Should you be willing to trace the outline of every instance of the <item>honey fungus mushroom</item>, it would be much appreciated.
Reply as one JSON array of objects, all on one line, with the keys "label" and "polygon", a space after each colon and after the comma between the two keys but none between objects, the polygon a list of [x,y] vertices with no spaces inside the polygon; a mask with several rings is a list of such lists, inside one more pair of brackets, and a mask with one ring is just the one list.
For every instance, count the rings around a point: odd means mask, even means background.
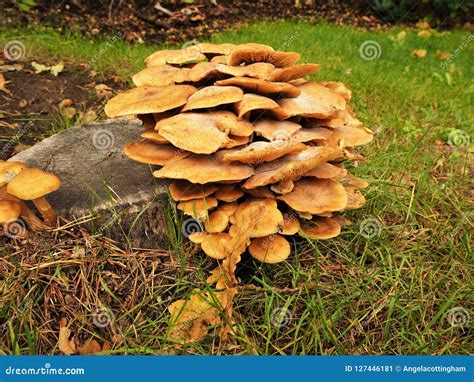
[{"label": "honey fungus mushroom", "polygon": [[54,210],[50,204],[46,199],[45,196],[59,189],[61,185],[59,178],[55,175],[36,168],[27,168],[13,178],[7,185],[7,192],[12,195],[22,200],[31,200],[34,204],[44,219],[44,223],[49,226],[53,226],[56,220],[57,216]]}]

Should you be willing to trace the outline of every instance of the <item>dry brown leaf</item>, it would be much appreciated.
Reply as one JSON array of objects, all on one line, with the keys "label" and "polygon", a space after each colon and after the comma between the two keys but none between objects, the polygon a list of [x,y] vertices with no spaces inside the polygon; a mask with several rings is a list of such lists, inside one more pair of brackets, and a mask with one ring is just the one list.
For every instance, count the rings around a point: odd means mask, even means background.
[{"label": "dry brown leaf", "polygon": [[82,355],[88,355],[100,352],[102,349],[101,345],[95,340],[93,339],[89,339],[89,340],[85,342],[83,346],[77,348],[78,353]]},{"label": "dry brown leaf", "polygon": [[71,339],[69,339],[71,335],[71,330],[67,326],[67,321],[64,317],[60,321],[60,328],[59,333],[58,346],[60,351],[67,355],[71,355],[76,353],[76,345],[74,337]]}]

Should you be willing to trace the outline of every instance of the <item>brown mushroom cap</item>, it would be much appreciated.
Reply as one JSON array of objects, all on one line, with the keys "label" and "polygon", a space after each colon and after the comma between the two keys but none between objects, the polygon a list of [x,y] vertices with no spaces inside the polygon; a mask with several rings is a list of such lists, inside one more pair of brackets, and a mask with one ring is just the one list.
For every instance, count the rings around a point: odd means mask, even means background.
[{"label": "brown mushroom cap", "polygon": [[206,61],[206,56],[195,49],[190,48],[178,50],[161,50],[154,53],[149,56],[144,60],[148,68],[149,67],[166,64],[179,65],[199,61]]},{"label": "brown mushroom cap", "polygon": [[15,176],[21,172],[25,169],[26,169],[26,165],[20,162],[16,161],[4,162],[6,161],[0,161],[0,185],[8,182]]},{"label": "brown mushroom cap", "polygon": [[219,206],[218,209],[220,211],[226,213],[229,218],[233,216],[238,207],[238,203],[234,202],[229,202],[231,203],[225,203]]},{"label": "brown mushroom cap", "polygon": [[272,110],[280,108],[278,104],[273,100],[269,98],[259,95],[248,93],[243,96],[241,100],[235,104],[235,109],[237,113],[239,118],[243,118],[246,114],[254,110]]},{"label": "brown mushroom cap", "polygon": [[124,154],[129,158],[138,162],[142,163],[162,166],[171,161],[174,160],[188,157],[191,153],[179,149],[171,145],[163,144],[157,144],[146,141],[140,141],[138,142],[129,142],[124,148]]},{"label": "brown mushroom cap", "polygon": [[341,226],[335,218],[316,217],[313,221],[307,222],[301,225],[301,231],[300,236],[306,237],[312,239],[317,239],[321,240],[328,239],[335,237],[339,235],[341,231]]},{"label": "brown mushroom cap", "polygon": [[61,184],[60,179],[55,175],[36,168],[26,168],[9,182],[7,186],[7,192],[16,197],[23,200],[32,200],[40,198],[60,188]]},{"label": "brown mushroom cap", "polygon": [[265,79],[269,81],[280,82],[288,82],[311,74],[315,72],[319,69],[320,65],[318,64],[298,64],[292,66],[286,67],[273,70],[271,74]]},{"label": "brown mushroom cap", "polygon": [[209,211],[217,206],[218,203],[216,199],[211,196],[203,198],[197,199],[180,202],[177,206],[178,209],[184,212],[184,214],[191,216],[197,219],[202,220],[206,219],[209,214]]},{"label": "brown mushroom cap", "polygon": [[149,67],[133,75],[132,80],[135,86],[141,86],[145,85],[152,86],[168,86],[173,85],[176,83],[180,83],[185,82],[189,80],[189,73],[190,69],[186,68],[179,68],[168,65],[159,65],[157,66]]},{"label": "brown mushroom cap", "polygon": [[254,122],[255,133],[259,136],[261,136],[268,140],[289,140],[292,135],[302,128],[299,124],[289,121],[277,121],[269,119],[258,120],[255,124]]},{"label": "brown mushroom cap", "polygon": [[284,180],[277,183],[275,183],[270,185],[270,189],[277,194],[285,195],[286,194],[290,192],[294,189],[294,182],[291,180]]},{"label": "brown mushroom cap", "polygon": [[326,140],[333,134],[331,130],[323,128],[304,128],[297,131],[292,137],[291,135],[291,140],[295,142],[308,142],[318,140]]},{"label": "brown mushroom cap", "polygon": [[219,76],[220,72],[216,69],[218,64],[211,62],[200,62],[192,67],[189,72],[188,76],[188,80],[192,82],[199,82],[211,78]]},{"label": "brown mushroom cap", "polygon": [[284,114],[278,117],[284,119],[289,117],[298,115],[299,116],[319,118],[327,118],[333,115],[338,110],[344,110],[346,106],[344,98],[321,85],[310,82],[297,86],[301,93],[296,98],[285,98],[277,101],[279,104]]},{"label": "brown mushroom cap", "polygon": [[347,191],[347,203],[345,207],[345,209],[355,209],[359,208],[365,204],[366,200],[364,196],[360,193],[360,191],[353,187],[346,186],[345,188],[344,186],[346,193]]},{"label": "brown mushroom cap", "polygon": [[250,136],[238,136],[230,135],[228,136],[229,140],[226,144],[224,144],[223,148],[228,148],[228,149],[244,145],[249,143],[250,141]]},{"label": "brown mushroom cap", "polygon": [[346,173],[341,175],[337,176],[337,181],[341,183],[342,185],[346,187],[347,186],[359,189],[362,189],[368,187],[369,183],[365,180],[354,176],[346,171]]},{"label": "brown mushroom cap", "polygon": [[342,126],[335,129],[332,134],[328,138],[326,144],[334,147],[340,144],[345,147],[354,147],[362,145],[371,142],[374,134],[371,130],[365,127],[361,126]]},{"label": "brown mushroom cap", "polygon": [[231,236],[227,233],[216,233],[214,234],[208,234],[201,243],[201,247],[204,253],[210,257],[216,259],[224,259],[226,255],[225,243],[231,241]]},{"label": "brown mushroom cap", "polygon": [[266,263],[273,264],[281,262],[285,260],[289,257],[291,250],[290,244],[288,242],[283,236],[277,235],[272,235],[270,236],[257,238],[252,240],[249,248],[249,252],[251,256],[260,261]]},{"label": "brown mushroom cap", "polygon": [[303,178],[295,183],[294,191],[276,198],[283,201],[294,210],[313,214],[317,214],[334,211],[338,211],[344,209],[347,204],[347,193],[343,186],[337,182],[329,179]]},{"label": "brown mushroom cap", "polygon": [[241,77],[233,77],[228,79],[216,81],[214,85],[223,86],[237,86],[247,90],[254,93],[265,95],[280,95],[286,97],[297,97],[300,93],[300,89],[297,87],[287,83],[281,82],[271,82],[255,78]]},{"label": "brown mushroom cap", "polygon": [[284,216],[284,224],[280,232],[279,233],[283,235],[293,235],[297,233],[299,231],[300,227],[300,223],[298,219],[297,214],[294,212],[290,213],[286,213],[282,216]]},{"label": "brown mushroom cap", "polygon": [[215,111],[206,113],[206,115],[213,120],[217,128],[224,132],[228,132],[233,135],[238,136],[249,136],[253,133],[254,129],[253,125],[249,122],[245,120],[239,120],[237,116],[233,113],[228,111]]},{"label": "brown mushroom cap", "polygon": [[351,98],[352,92],[346,87],[344,83],[340,82],[327,81],[329,82],[324,82],[320,83],[321,85],[326,87],[336,93],[340,95],[348,102],[352,99]]},{"label": "brown mushroom cap", "polygon": [[227,61],[227,56],[225,55],[218,55],[220,56],[215,56],[208,62],[215,64],[223,64],[225,65]]},{"label": "brown mushroom cap", "polygon": [[261,186],[263,187],[258,187],[251,189],[243,189],[243,191],[247,194],[259,199],[272,199],[276,197],[276,195],[266,186]]},{"label": "brown mushroom cap", "polygon": [[135,114],[159,113],[179,107],[185,104],[190,95],[194,93],[197,89],[189,85],[174,85],[165,87],[149,86],[140,86],[119,94],[107,102],[104,110],[107,116],[111,118]]},{"label": "brown mushroom cap", "polygon": [[230,185],[222,185],[219,190],[215,193],[214,197],[218,200],[226,202],[233,202],[235,201],[244,195],[244,192],[237,186],[232,184]]},{"label": "brown mushroom cap", "polygon": [[17,220],[21,214],[22,210],[22,203],[12,200],[0,200],[0,224],[10,223]]},{"label": "brown mushroom cap", "polygon": [[196,244],[201,244],[206,237],[207,237],[208,233],[204,231],[200,232],[194,232],[189,235],[188,238],[190,241]]},{"label": "brown mushroom cap", "polygon": [[184,180],[176,180],[171,183],[169,187],[170,194],[173,200],[178,201],[187,201],[195,199],[207,197],[207,196],[211,195],[219,189],[218,185],[212,184],[197,185]]},{"label": "brown mushroom cap", "polygon": [[303,176],[309,177],[311,176],[322,179],[326,179],[340,177],[346,175],[347,171],[343,167],[339,167],[334,165],[330,163],[323,163],[310,171]]},{"label": "brown mushroom cap", "polygon": [[248,179],[243,185],[243,188],[250,189],[270,184],[279,182],[283,180],[291,180],[296,179],[320,164],[332,160],[336,159],[342,156],[341,150],[327,147],[311,147],[296,154],[290,154],[271,162],[260,165],[255,170],[255,174]]},{"label": "brown mushroom cap", "polygon": [[181,111],[191,110],[195,109],[210,108],[221,105],[238,102],[243,99],[243,92],[240,88],[233,86],[209,86],[199,90],[190,96],[186,104]]},{"label": "brown mushroom cap", "polygon": [[285,154],[299,152],[307,148],[304,144],[296,142],[276,141],[270,142],[255,142],[250,144],[239,150],[233,150],[223,155],[223,159],[227,162],[232,161],[237,161],[248,164],[252,164],[264,162],[270,162],[285,155]]},{"label": "brown mushroom cap", "polygon": [[267,63],[255,63],[250,65],[244,66],[229,66],[224,64],[220,64],[216,66],[216,70],[220,73],[228,75],[235,77],[249,77],[261,79],[266,79],[272,72],[274,68],[273,64]]},{"label": "brown mushroom cap", "polygon": [[196,50],[208,56],[219,55],[227,55],[231,53],[237,46],[235,44],[227,43],[220,44],[206,43],[201,43],[192,45],[187,48],[191,49]]},{"label": "brown mushroom cap", "polygon": [[218,233],[222,232],[227,228],[229,221],[229,217],[225,212],[219,210],[212,212],[209,216],[209,217],[205,222],[204,227],[205,225],[205,230],[209,233]]},{"label": "brown mushroom cap", "polygon": [[169,162],[169,163],[159,170],[154,172],[154,176],[158,178],[186,179],[193,183],[203,184],[212,182],[237,181],[250,177],[254,172],[252,167],[238,163],[226,163],[212,156],[206,155],[201,155],[193,154],[187,158]]},{"label": "brown mushroom cap", "polygon": [[284,67],[294,65],[299,59],[301,54],[294,52],[281,52],[268,49],[263,49],[255,47],[245,47],[239,46],[230,53],[227,60],[227,64],[233,66],[237,66],[243,63],[248,64],[259,62],[267,62],[272,64],[277,67]]},{"label": "brown mushroom cap", "polygon": [[169,144],[170,142],[164,137],[157,132],[152,130],[147,130],[141,134],[141,138],[145,139],[152,142],[160,144]]},{"label": "brown mushroom cap", "polygon": [[217,125],[216,120],[207,114],[199,113],[182,113],[158,122],[156,128],[160,134],[172,143],[176,147],[198,154],[209,154],[214,152],[225,145],[229,140],[226,133],[222,132]]},{"label": "brown mushroom cap", "polygon": [[284,224],[283,216],[278,209],[274,200],[270,199],[265,199],[263,200],[248,200],[240,204],[235,213],[235,225],[239,226],[249,221],[255,221],[256,225],[253,227],[252,232],[249,232],[249,237],[253,238],[267,236],[276,233]]}]

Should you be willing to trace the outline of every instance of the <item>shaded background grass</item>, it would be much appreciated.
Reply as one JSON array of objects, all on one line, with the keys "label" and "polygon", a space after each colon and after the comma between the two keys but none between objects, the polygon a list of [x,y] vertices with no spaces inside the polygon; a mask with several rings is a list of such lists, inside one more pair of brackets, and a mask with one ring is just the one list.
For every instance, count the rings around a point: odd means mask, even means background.
[{"label": "shaded background grass", "polygon": [[[398,28],[372,32],[320,24],[280,22],[258,24],[213,36],[213,42],[259,42],[269,44],[278,49],[302,52],[302,61],[321,63],[322,67],[312,79],[344,81],[353,92],[352,104],[360,119],[377,133],[373,142],[360,150],[367,158],[367,163],[360,163],[351,170],[371,183],[364,193],[368,201],[364,207],[346,214],[353,222],[337,239],[309,242],[295,241],[293,254],[287,262],[270,266],[245,258],[239,272],[242,287],[236,301],[236,335],[232,342],[221,343],[217,336],[177,351],[198,354],[465,354],[472,353],[472,325],[454,329],[447,320],[447,313],[458,306],[472,313],[472,155],[469,147],[448,145],[448,136],[454,129],[472,137],[472,36],[465,31],[453,31],[427,38],[420,37],[417,30],[408,30],[405,38],[397,42]],[[170,253],[140,252],[130,254],[83,235],[66,246],[51,248],[45,242],[4,256],[1,304],[4,318],[0,352],[8,354],[55,353],[59,317],[68,317],[75,331],[83,337],[94,337],[116,343],[113,352],[131,354],[153,354],[171,351],[172,342],[167,336],[168,316],[165,309],[169,302],[188,296],[195,287],[205,288],[206,270],[212,269],[213,262],[200,254],[193,254],[179,236],[180,220],[169,205],[171,249]],[[142,60],[157,48],[143,45],[130,45],[120,39],[89,41],[75,35],[59,35],[47,29],[43,31],[2,31],[1,40],[21,39],[28,48],[28,56],[49,61],[67,60],[69,70],[85,70],[73,64],[89,62],[100,78],[118,75],[125,80],[143,67]],[[110,306],[114,316],[110,327],[99,329],[90,322],[94,308],[102,304]],[[361,58],[360,45],[369,40],[380,45],[380,57],[371,61]],[[380,231],[368,239],[360,234],[360,221],[377,222]],[[453,54],[444,64],[434,55],[437,49]],[[426,49],[426,58],[417,58],[411,55],[414,49]],[[281,325],[275,325],[275,315],[278,309],[285,314]],[[80,248],[81,254],[78,258],[70,248]]]}]

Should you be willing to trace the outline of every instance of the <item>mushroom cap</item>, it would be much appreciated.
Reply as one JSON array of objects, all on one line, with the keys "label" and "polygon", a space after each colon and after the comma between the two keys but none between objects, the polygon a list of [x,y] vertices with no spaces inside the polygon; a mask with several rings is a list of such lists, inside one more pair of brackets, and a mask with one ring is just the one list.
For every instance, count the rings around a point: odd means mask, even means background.
[{"label": "mushroom cap", "polygon": [[345,207],[345,209],[355,209],[359,208],[365,204],[366,200],[364,196],[360,193],[360,191],[353,187],[347,186],[345,187],[344,187],[347,194],[347,203]]},{"label": "mushroom cap", "polygon": [[280,82],[287,82],[312,74],[318,70],[320,66],[319,64],[296,64],[298,65],[289,66],[284,68],[274,69],[270,75],[265,79],[269,81]]},{"label": "mushroom cap", "polygon": [[235,104],[235,108],[239,118],[243,118],[246,114],[254,110],[271,110],[280,108],[278,104],[273,100],[269,98],[263,96],[250,93],[244,94],[241,100]]},{"label": "mushroom cap", "polygon": [[231,241],[231,236],[227,233],[220,233],[208,234],[201,243],[201,247],[204,253],[210,257],[216,259],[224,259],[227,253],[225,243]]},{"label": "mushroom cap", "polygon": [[16,161],[11,161],[7,162],[3,161],[0,161],[0,185],[8,182],[15,176],[25,169],[26,169],[26,165],[20,162]]},{"label": "mushroom cap", "polygon": [[351,100],[352,92],[346,87],[344,83],[340,82],[326,81],[328,82],[322,82],[320,83],[321,85],[326,87],[341,96],[348,102]]},{"label": "mushroom cap", "polygon": [[232,202],[228,203],[225,203],[219,206],[218,209],[220,211],[226,213],[229,218],[233,216],[235,213],[237,209],[239,204],[236,202]]},{"label": "mushroom cap", "polygon": [[243,99],[243,92],[240,88],[233,86],[209,86],[201,89],[196,92],[189,97],[187,102],[184,106],[182,110],[183,111],[206,108],[210,108],[221,105],[238,102]]},{"label": "mushroom cap", "polygon": [[354,176],[346,171],[346,172],[342,174],[337,177],[337,181],[339,182],[345,187],[347,186],[359,189],[362,189],[368,187],[369,183],[365,180]]},{"label": "mushroom cap", "polygon": [[141,138],[145,139],[145,140],[153,142],[159,144],[168,144],[170,143],[167,139],[157,132],[153,130],[146,130],[148,131],[144,131],[141,135]]},{"label": "mushroom cap", "polygon": [[262,200],[248,200],[240,204],[237,209],[234,216],[236,226],[241,226],[245,224],[245,222],[256,222],[249,235],[250,238],[269,236],[279,231],[284,223],[283,215],[278,209],[274,200],[270,199],[264,199]]},{"label": "mushroom cap", "polygon": [[228,148],[228,149],[244,145],[249,143],[250,141],[250,136],[240,136],[230,135],[228,136],[229,140],[226,144],[224,144],[223,148]]},{"label": "mushroom cap", "polygon": [[268,142],[259,141],[250,144],[239,150],[232,150],[222,156],[225,162],[233,161],[237,161],[248,164],[252,164],[264,162],[270,162],[289,153],[299,152],[307,148],[303,143],[283,141],[276,141]]},{"label": "mushroom cap", "polygon": [[300,94],[294,98],[286,98],[277,100],[284,114],[278,117],[284,119],[289,117],[298,115],[299,116],[319,118],[327,118],[333,115],[338,110],[344,110],[346,106],[346,102],[344,98],[325,87],[316,83],[308,82],[296,87],[300,90]]},{"label": "mushroom cap", "polygon": [[229,140],[226,133],[222,132],[218,127],[215,119],[206,114],[200,113],[182,113],[158,122],[156,128],[162,136],[172,143],[176,147],[198,154],[210,154],[216,151],[225,145]]},{"label": "mushroom cap", "polygon": [[245,47],[239,46],[230,53],[227,60],[227,64],[233,66],[237,66],[243,63],[248,64],[259,62],[267,62],[272,64],[277,67],[284,67],[294,65],[299,59],[301,54],[294,52],[283,52],[249,46]]},{"label": "mushroom cap", "polygon": [[206,56],[195,49],[190,47],[186,49],[174,50],[162,50],[155,52],[147,57],[145,60],[146,66],[149,67],[166,64],[179,65],[199,61],[206,61]]},{"label": "mushroom cap", "polygon": [[217,63],[209,62],[200,62],[192,67],[189,71],[188,80],[192,82],[198,82],[206,79],[206,80],[212,77],[218,77],[220,72],[217,69]]},{"label": "mushroom cap", "polygon": [[232,76],[233,77],[249,77],[261,79],[263,80],[270,76],[274,68],[274,65],[267,63],[258,62],[258,63],[251,64],[246,66],[230,66],[223,64],[218,64],[215,69],[220,73]]},{"label": "mushroom cap", "polygon": [[255,174],[248,179],[243,185],[243,188],[250,189],[270,184],[279,182],[283,180],[291,180],[296,179],[320,164],[332,160],[336,159],[342,156],[342,151],[334,148],[326,147],[310,147],[296,154],[289,154],[272,162],[266,163],[259,166],[255,169]]},{"label": "mushroom cap", "polygon": [[269,119],[264,119],[258,121],[254,123],[255,133],[259,136],[261,136],[268,140],[289,140],[292,135],[302,128],[301,125],[291,121],[277,121]]},{"label": "mushroom cap", "polygon": [[284,180],[277,183],[272,184],[270,187],[271,190],[277,194],[285,195],[286,194],[290,192],[294,189],[294,182],[291,180]]},{"label": "mushroom cap", "polygon": [[361,126],[343,126],[335,128],[333,132],[328,138],[326,144],[330,146],[337,147],[340,143],[344,147],[354,147],[358,146],[363,145],[372,141],[374,133],[369,129],[365,127]]},{"label": "mushroom cap", "polygon": [[184,212],[184,214],[191,216],[199,220],[205,220],[209,214],[208,212],[212,209],[216,207],[218,203],[216,199],[211,196],[208,197],[196,199],[180,202],[177,206],[178,209]]},{"label": "mushroom cap", "polygon": [[155,119],[152,113],[148,113],[150,114],[140,114],[136,115],[136,118],[140,120],[144,129],[144,131],[151,130],[153,130],[156,124],[156,123]]},{"label": "mushroom cap", "polygon": [[284,224],[280,232],[279,233],[283,235],[293,235],[297,233],[299,231],[300,227],[300,220],[299,222],[296,212],[291,212],[293,213],[286,213],[282,216],[284,216]]},{"label": "mushroom cap", "polygon": [[260,186],[262,187],[258,187],[251,189],[244,189],[244,192],[247,194],[259,199],[268,199],[266,198],[272,199],[276,197],[276,195],[266,186]]},{"label": "mushroom cap", "polygon": [[129,158],[135,161],[142,163],[162,166],[171,161],[174,160],[188,157],[191,153],[179,149],[171,145],[165,144],[156,144],[152,142],[144,141],[140,141],[136,142],[131,142],[124,146],[124,154]]},{"label": "mushroom cap", "polygon": [[348,200],[346,191],[340,183],[330,179],[303,178],[295,183],[295,188],[289,193],[276,198],[283,201],[294,210],[313,214],[317,214],[335,211],[339,211],[345,208]]},{"label": "mushroom cap", "polygon": [[291,135],[291,140],[297,142],[307,142],[317,140],[327,140],[333,133],[331,130],[323,128],[316,127],[314,128],[305,128],[298,130],[292,137]]},{"label": "mushroom cap", "polygon": [[21,215],[22,207],[21,203],[13,200],[0,200],[0,224],[10,223],[17,220],[20,215]]},{"label": "mushroom cap", "polygon": [[107,116],[111,118],[135,114],[159,113],[179,107],[185,104],[190,95],[194,93],[197,89],[189,85],[176,85],[161,87],[144,85],[129,90],[119,94],[109,100],[104,109]]},{"label": "mushroom cap", "polygon": [[339,167],[334,165],[330,163],[324,163],[314,168],[303,176],[308,177],[314,177],[322,179],[326,179],[340,177],[346,175],[347,171],[343,167]]},{"label": "mushroom cap", "polygon": [[245,120],[239,120],[237,116],[233,113],[228,111],[215,111],[204,114],[213,120],[217,128],[224,132],[228,132],[233,135],[238,136],[244,136],[248,137],[253,133],[254,129],[253,125],[249,122]]},{"label": "mushroom cap", "polygon": [[44,196],[59,189],[61,185],[60,179],[55,175],[37,168],[26,168],[9,182],[7,186],[7,192],[16,197],[23,200],[33,200]]},{"label": "mushroom cap", "polygon": [[188,238],[190,241],[196,244],[201,244],[208,234],[207,232],[203,231],[201,232],[194,232],[189,235]]},{"label": "mushroom cap", "polygon": [[209,216],[209,217],[205,222],[204,227],[205,225],[205,230],[209,233],[218,233],[222,232],[227,228],[229,221],[229,217],[225,212],[219,210],[212,212]]},{"label": "mushroom cap", "polygon": [[226,202],[233,202],[235,201],[244,195],[244,192],[237,186],[233,184],[229,185],[224,185],[215,193],[214,197],[218,200]]},{"label": "mushroom cap", "polygon": [[271,82],[255,78],[243,77],[234,77],[223,80],[215,81],[215,85],[222,86],[237,86],[242,88],[248,91],[260,94],[266,95],[270,95],[274,94],[279,95],[286,97],[297,97],[300,93],[300,89],[297,87],[287,83],[281,82]]},{"label": "mushroom cap", "polygon": [[229,43],[218,44],[208,43],[200,43],[192,45],[187,48],[189,49],[197,50],[207,56],[220,55],[227,55],[231,53],[237,46],[237,45]]},{"label": "mushroom cap", "polygon": [[314,220],[306,222],[301,225],[301,229],[300,236],[306,237],[312,239],[317,239],[321,240],[328,239],[335,237],[339,235],[341,231],[341,226],[336,219],[329,217],[315,217]]},{"label": "mushroom cap", "polygon": [[176,83],[180,83],[185,82],[189,80],[189,73],[190,69],[186,68],[179,68],[164,64],[165,65],[159,65],[146,68],[132,76],[132,80],[135,86],[141,86],[145,85],[152,86],[168,86],[173,85]]},{"label": "mushroom cap", "polygon": [[215,64],[223,64],[225,65],[227,61],[227,56],[225,55],[218,55],[220,56],[215,56],[208,62]]},{"label": "mushroom cap", "polygon": [[207,155],[200,155],[194,154],[186,158],[170,162],[159,170],[154,172],[153,175],[158,178],[185,179],[193,183],[203,184],[212,182],[233,181],[239,181],[249,177],[255,172],[251,166],[238,163],[226,163],[215,157]]},{"label": "mushroom cap", "polygon": [[249,252],[251,256],[260,261],[266,263],[273,264],[281,262],[285,260],[289,257],[291,250],[290,244],[283,236],[279,235],[272,235],[270,236],[253,239],[249,247]]},{"label": "mushroom cap", "polygon": [[218,185],[213,184],[209,184],[199,185],[191,183],[185,180],[175,180],[170,184],[169,189],[171,196],[174,201],[187,201],[200,198],[203,198],[211,195],[219,189]]}]

